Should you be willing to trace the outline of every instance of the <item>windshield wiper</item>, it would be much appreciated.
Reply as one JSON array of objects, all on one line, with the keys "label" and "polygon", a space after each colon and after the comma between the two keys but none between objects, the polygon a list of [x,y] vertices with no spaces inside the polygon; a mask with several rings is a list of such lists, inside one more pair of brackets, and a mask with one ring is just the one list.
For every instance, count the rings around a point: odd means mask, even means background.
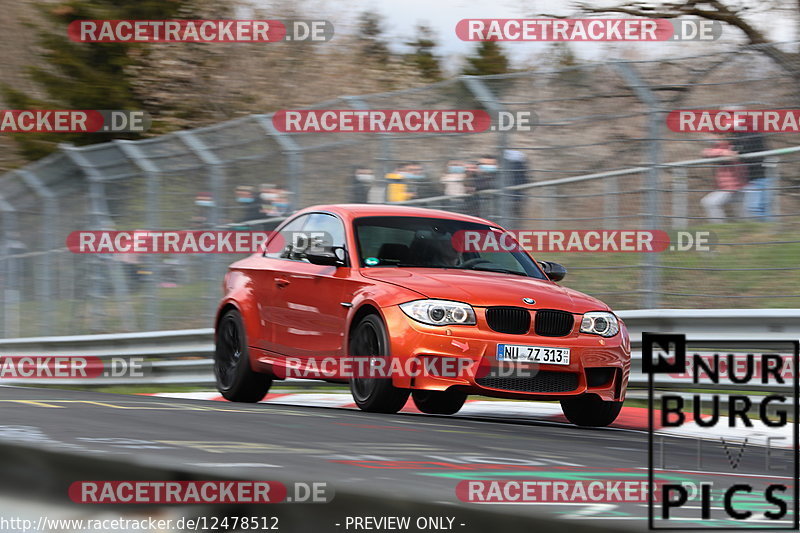
[{"label": "windshield wiper", "polygon": [[447,269],[468,270],[492,272],[512,274],[526,277],[530,277],[527,273],[508,269],[501,267],[494,268],[488,267],[474,266],[465,268],[457,265],[427,265],[404,263],[393,263],[379,266],[388,266],[406,268],[426,268]]},{"label": "windshield wiper", "polygon": [[502,267],[494,268],[488,267],[474,266],[463,269],[466,270],[471,270],[480,271],[493,272],[504,273],[529,277],[527,273],[503,268]]},{"label": "windshield wiper", "polygon": [[455,269],[459,267],[452,265],[428,265],[414,264],[398,263],[391,266],[414,268],[436,268],[451,269]]}]

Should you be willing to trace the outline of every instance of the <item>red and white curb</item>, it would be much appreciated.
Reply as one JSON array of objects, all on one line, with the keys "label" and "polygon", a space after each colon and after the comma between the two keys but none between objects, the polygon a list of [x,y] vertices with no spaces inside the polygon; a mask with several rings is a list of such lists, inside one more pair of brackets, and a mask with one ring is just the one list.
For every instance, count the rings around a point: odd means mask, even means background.
[{"label": "red and white curb", "polygon": [[[719,425],[711,428],[700,428],[693,424],[686,424],[680,427],[659,428],[656,433],[660,435],[715,440],[725,439],[729,443],[737,443],[746,438],[748,444],[767,446],[767,437],[773,437],[770,446],[778,448],[792,448],[793,432],[792,425],[788,424],[782,428],[771,428],[756,420],[752,420],[753,427],[744,428],[740,427],[729,428],[726,419],[721,416]],[[568,423],[558,403],[527,401],[502,401],[468,400],[457,415],[466,416],[482,416],[524,418],[544,421]],[[270,393],[260,403],[313,407],[322,407],[346,409],[358,409],[348,393]],[[646,408],[638,407],[623,407],[619,417],[611,426],[615,428],[646,431],[648,427],[648,413]],[[147,394],[153,396],[181,399],[216,401],[226,401],[218,392],[176,392]],[[421,413],[410,400],[400,412],[411,413]],[[654,416],[657,424],[661,412],[655,412]]]}]

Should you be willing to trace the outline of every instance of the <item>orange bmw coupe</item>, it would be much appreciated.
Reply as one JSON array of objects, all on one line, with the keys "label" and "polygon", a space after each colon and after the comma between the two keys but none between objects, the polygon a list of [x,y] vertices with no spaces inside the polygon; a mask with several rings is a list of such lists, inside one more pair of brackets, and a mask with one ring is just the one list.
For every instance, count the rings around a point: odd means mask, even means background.
[{"label": "orange bmw coupe", "polygon": [[606,426],[616,419],[625,397],[630,368],[630,340],[624,323],[601,301],[557,284],[567,272],[559,264],[536,260],[522,249],[459,251],[456,236],[465,231],[507,233],[488,220],[449,212],[400,206],[353,204],[314,206],[295,213],[274,232],[263,251],[231,264],[225,277],[215,325],[215,372],[218,390],[230,401],[257,402],[265,396],[274,380],[297,377],[349,383],[355,403],[364,411],[392,413],[402,409],[410,394],[419,411],[435,414],[455,414],[470,394],[516,399],[560,401],[566,419],[581,426]]}]

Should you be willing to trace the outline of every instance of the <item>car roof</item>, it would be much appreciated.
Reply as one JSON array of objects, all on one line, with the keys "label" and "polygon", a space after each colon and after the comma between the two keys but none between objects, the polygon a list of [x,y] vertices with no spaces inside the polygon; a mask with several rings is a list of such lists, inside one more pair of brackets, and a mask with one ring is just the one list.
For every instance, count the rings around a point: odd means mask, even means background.
[{"label": "car roof", "polygon": [[317,205],[305,208],[297,212],[295,216],[304,213],[318,211],[326,211],[334,213],[349,221],[360,217],[381,216],[433,217],[454,220],[459,220],[497,226],[497,224],[481,218],[442,210],[400,205],[370,204],[328,204],[326,205]]}]

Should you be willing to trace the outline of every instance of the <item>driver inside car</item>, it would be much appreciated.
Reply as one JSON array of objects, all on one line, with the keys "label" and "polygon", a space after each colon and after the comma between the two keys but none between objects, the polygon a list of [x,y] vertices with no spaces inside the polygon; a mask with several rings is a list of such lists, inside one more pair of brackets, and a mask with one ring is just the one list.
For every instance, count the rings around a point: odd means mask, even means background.
[{"label": "driver inside car", "polygon": [[410,255],[416,265],[430,267],[440,267],[457,266],[461,260],[460,253],[453,248],[451,238],[446,235],[438,235],[434,237],[419,236],[411,243],[410,250]]}]

